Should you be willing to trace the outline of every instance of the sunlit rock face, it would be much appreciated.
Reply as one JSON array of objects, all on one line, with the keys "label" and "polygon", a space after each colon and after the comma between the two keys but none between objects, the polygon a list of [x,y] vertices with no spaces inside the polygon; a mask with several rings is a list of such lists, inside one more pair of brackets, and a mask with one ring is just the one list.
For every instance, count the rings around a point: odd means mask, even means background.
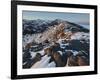
[{"label": "sunlit rock face", "polygon": [[89,50],[90,41],[89,30],[85,28],[84,27],[74,23],[67,21],[57,19],[53,21],[48,21],[37,19],[39,20],[33,20],[27,21],[29,20],[23,20],[23,38],[22,42],[23,56],[23,65],[22,65],[24,69],[31,68],[36,68],[59,67],[82,66],[89,66],[89,62],[90,57]]}]

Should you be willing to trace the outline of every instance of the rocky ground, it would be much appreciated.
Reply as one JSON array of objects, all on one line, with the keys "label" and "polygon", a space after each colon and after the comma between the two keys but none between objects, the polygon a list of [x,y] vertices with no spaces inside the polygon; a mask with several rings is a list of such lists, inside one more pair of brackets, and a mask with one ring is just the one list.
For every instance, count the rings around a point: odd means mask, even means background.
[{"label": "rocky ground", "polygon": [[[23,23],[23,67],[24,69],[29,68],[37,68],[54,67],[59,67],[76,66],[89,66],[89,43],[90,45],[89,36],[89,30],[81,26],[74,23],[73,23],[66,21],[59,20],[57,19],[58,20],[47,22],[45,22],[40,20],[36,22],[37,21],[28,21],[24,20]],[[38,26],[35,25],[39,24],[38,25]]]}]

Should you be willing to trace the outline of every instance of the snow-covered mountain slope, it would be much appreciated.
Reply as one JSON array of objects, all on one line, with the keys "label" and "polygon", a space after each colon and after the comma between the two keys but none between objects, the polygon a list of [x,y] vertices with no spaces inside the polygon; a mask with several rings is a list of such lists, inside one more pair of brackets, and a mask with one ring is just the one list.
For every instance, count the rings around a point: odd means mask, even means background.
[{"label": "snow-covered mountain slope", "polygon": [[53,21],[46,21],[38,19],[39,20],[33,20],[29,21],[27,20],[23,20],[23,54],[23,68],[36,68],[53,67],[63,67],[67,65],[68,66],[85,66],[89,65],[89,46],[90,42],[89,30],[77,24],[66,21],[61,20],[57,19]]}]

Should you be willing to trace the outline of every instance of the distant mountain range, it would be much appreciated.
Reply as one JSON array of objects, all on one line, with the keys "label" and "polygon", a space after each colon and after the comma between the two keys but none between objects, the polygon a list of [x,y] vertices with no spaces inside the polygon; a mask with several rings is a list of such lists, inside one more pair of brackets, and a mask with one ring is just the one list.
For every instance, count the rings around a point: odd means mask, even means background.
[{"label": "distant mountain range", "polygon": [[85,28],[84,27],[74,23],[68,21],[60,20],[62,19],[57,19],[50,21],[52,20],[44,20],[39,19],[35,20],[23,20],[23,32],[24,36],[26,34],[31,34],[44,32],[46,30],[50,27],[56,25],[61,24],[59,23],[64,23],[65,25],[66,30],[74,32],[78,31],[85,32],[89,32],[89,30]]}]

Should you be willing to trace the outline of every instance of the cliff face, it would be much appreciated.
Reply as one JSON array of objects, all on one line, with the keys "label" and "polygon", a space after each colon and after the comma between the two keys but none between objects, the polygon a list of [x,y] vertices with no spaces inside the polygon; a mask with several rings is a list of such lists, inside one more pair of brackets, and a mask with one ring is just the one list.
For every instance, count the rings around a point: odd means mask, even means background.
[{"label": "cliff face", "polygon": [[49,67],[56,67],[73,66],[84,66],[89,65],[89,44],[90,46],[89,37],[89,30],[77,24],[66,21],[55,19],[57,20],[47,22],[42,20],[32,21],[26,21],[26,19],[23,23],[23,57],[23,68],[30,68]]}]

